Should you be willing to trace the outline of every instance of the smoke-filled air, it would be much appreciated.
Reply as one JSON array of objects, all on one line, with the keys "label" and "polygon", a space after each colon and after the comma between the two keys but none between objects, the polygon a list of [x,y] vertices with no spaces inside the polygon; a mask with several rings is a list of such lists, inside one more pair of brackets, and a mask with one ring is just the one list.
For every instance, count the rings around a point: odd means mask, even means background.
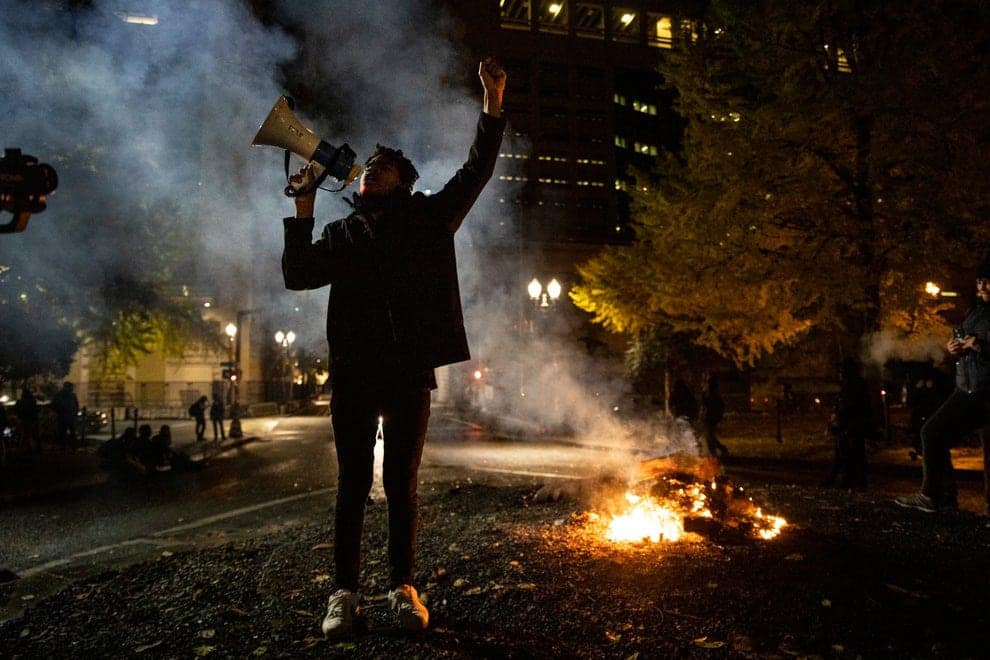
[{"label": "smoke-filled air", "polygon": [[[264,22],[241,0],[215,0],[208,3],[95,1],[84,8],[59,2],[0,1],[0,101],[5,110],[0,126],[2,141],[55,166],[61,182],[45,213],[32,220],[31,230],[0,244],[4,260],[57,288],[98,281],[107,271],[141,275],[160,248],[176,246],[187,255],[182,273],[192,285],[207,285],[218,299],[265,309],[274,323],[287,314],[303,348],[325,352],[326,290],[301,293],[284,290],[280,269],[282,217],[293,214],[292,201],[283,195],[282,153],[274,148],[249,146],[261,121],[290,80],[303,81],[314,99],[325,99],[330,108],[299,107],[299,118],[331,144],[349,143],[362,162],[378,143],[402,149],[421,172],[416,190],[438,190],[465,160],[482,98],[475,57],[462,46],[471,38],[429,2],[354,1],[273,3]],[[487,273],[491,246],[511,243],[516,207],[497,200],[489,188],[473,208],[457,238],[461,291],[470,342],[476,357],[510,356],[522,366],[519,383],[502,383],[485,407],[530,428],[568,426],[591,444],[644,444],[659,453],[695,447],[689,431],[675,447],[651,430],[631,431],[609,415],[622,387],[586,356],[561,352],[552,340],[519,330],[521,265],[503,261],[513,272]],[[316,201],[317,228],[348,211],[341,194],[320,192]],[[502,151],[529,150],[509,128]],[[154,16],[154,26],[125,20],[130,16]],[[510,78],[505,98],[513,98]]]}]

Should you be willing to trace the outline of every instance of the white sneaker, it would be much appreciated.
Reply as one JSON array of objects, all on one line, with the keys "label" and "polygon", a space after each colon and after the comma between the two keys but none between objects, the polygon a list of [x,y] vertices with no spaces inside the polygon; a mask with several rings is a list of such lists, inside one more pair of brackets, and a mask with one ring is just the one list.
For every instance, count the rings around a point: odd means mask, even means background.
[{"label": "white sneaker", "polygon": [[327,612],[322,622],[322,631],[326,637],[337,637],[351,634],[354,629],[354,620],[360,614],[359,599],[358,595],[346,589],[339,589],[329,597],[328,602]]},{"label": "white sneaker", "polygon": [[401,585],[389,592],[388,597],[390,608],[398,617],[401,624],[405,629],[412,631],[419,631],[427,628],[429,620],[429,612],[419,599],[416,589],[410,585]]}]

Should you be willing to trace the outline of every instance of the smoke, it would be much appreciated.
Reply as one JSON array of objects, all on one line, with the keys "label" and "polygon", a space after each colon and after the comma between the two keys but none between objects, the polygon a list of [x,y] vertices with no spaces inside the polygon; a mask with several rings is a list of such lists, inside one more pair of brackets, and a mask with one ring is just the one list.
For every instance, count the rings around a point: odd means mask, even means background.
[{"label": "smoke", "polygon": [[944,338],[930,335],[920,337],[908,336],[898,333],[886,331],[871,334],[866,338],[864,351],[866,361],[882,368],[888,361],[896,359],[906,361],[931,362],[935,364],[942,363],[946,355]]},{"label": "smoke", "polygon": [[0,99],[5,110],[0,126],[2,141],[55,166],[61,182],[45,213],[34,217],[25,233],[2,240],[3,259],[27,279],[40,279],[69,297],[78,295],[109,271],[143,279],[156,267],[163,251],[174,250],[182,254],[182,274],[188,284],[209,283],[216,298],[243,304],[245,280],[269,288],[277,281],[278,216],[287,213],[266,154],[247,148],[259,122],[281,90],[276,83],[277,63],[293,56],[295,44],[279,30],[261,26],[242,3],[229,0],[209,3],[125,2],[129,14],[157,17],[157,25],[130,24],[121,19],[121,3],[96,0],[91,6],[68,8],[67,3],[2,0],[0,4]]},{"label": "smoke", "polygon": [[[83,283],[98,282],[107,270],[141,276],[166,248],[184,251],[189,283],[207,283],[221,302],[259,309],[273,323],[296,330],[299,347],[325,352],[326,290],[298,293],[283,290],[278,260],[281,250],[281,217],[293,214],[292,202],[281,195],[281,154],[272,148],[248,148],[259,123],[291,79],[307,91],[311,104],[300,107],[300,117],[329,143],[349,143],[363,160],[378,142],[404,151],[421,173],[418,190],[438,190],[465,160],[483,97],[473,57],[465,55],[459,27],[428,1],[340,0],[330,3],[274,2],[264,23],[240,0],[191,3],[163,0],[94,1],[88,6],[70,8],[63,2],[0,1],[0,100],[6,111],[0,122],[0,138],[57,167],[61,182],[45,213],[34,218],[26,233],[0,240],[0,260],[71,295]],[[502,370],[523,381],[502,387],[488,406],[507,419],[525,420],[533,426],[556,427],[565,422],[589,443],[646,443],[661,453],[693,446],[693,437],[649,429],[633,432],[607,414],[625,388],[598,363],[520,328],[529,265],[510,255],[499,264],[490,254],[512,244],[519,222],[506,198],[496,198],[489,185],[457,235],[459,270],[469,336],[475,356],[521,367]],[[318,194],[317,227],[348,212],[339,195]],[[122,13],[157,17],[156,26],[124,22]],[[502,151],[529,152],[525,142],[507,135]]]}]

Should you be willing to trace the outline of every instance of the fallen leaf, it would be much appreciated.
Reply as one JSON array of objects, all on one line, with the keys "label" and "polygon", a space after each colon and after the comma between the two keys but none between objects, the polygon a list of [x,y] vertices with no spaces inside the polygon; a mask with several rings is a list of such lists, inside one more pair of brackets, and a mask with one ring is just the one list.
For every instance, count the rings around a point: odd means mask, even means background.
[{"label": "fallen leaf", "polygon": [[334,546],[330,543],[321,543],[312,547],[310,551],[325,550],[332,550]]},{"label": "fallen leaf", "polygon": [[608,640],[613,643],[619,642],[621,639],[621,634],[614,633],[610,631],[606,630],[605,635]]},{"label": "fallen leaf", "polygon": [[628,656],[625,660],[638,660],[639,656],[639,652],[638,651],[631,654],[633,655]]},{"label": "fallen leaf", "polygon": [[721,648],[725,646],[727,642],[721,641],[707,641],[707,638],[702,638],[699,640],[694,640],[695,645],[702,648],[708,648],[710,649]]},{"label": "fallen leaf", "polygon": [[239,617],[246,618],[250,617],[250,613],[240,608],[232,606],[228,606],[225,611],[231,614],[235,615]]},{"label": "fallen leaf", "polygon": [[268,650],[266,646],[259,646],[252,652],[252,656],[259,656],[264,655],[268,652],[266,651]]},{"label": "fallen leaf", "polygon": [[830,599],[825,598],[821,600],[821,604],[822,606],[827,608],[831,607],[832,603]]},{"label": "fallen leaf", "polygon": [[714,582],[708,582],[706,586],[710,589],[715,589],[718,587],[718,583]]},{"label": "fallen leaf", "polygon": [[303,643],[306,649],[310,649],[317,645],[326,641],[324,637],[318,637],[310,635],[303,639]]},{"label": "fallen leaf", "polygon": [[150,644],[139,646],[133,649],[135,653],[141,653],[148,650],[155,648],[163,644],[163,640],[159,640]]},{"label": "fallen leaf", "polygon": [[305,617],[314,617],[313,613],[306,610],[298,609],[292,609],[291,612],[300,616]]},{"label": "fallen leaf", "polygon": [[753,649],[753,639],[745,635],[736,634],[732,636],[732,641],[731,645],[733,650],[740,652],[751,652]]},{"label": "fallen leaf", "polygon": [[533,583],[521,583],[517,585],[517,588],[525,590],[532,590],[536,588],[536,585]]},{"label": "fallen leaf", "polygon": [[454,581],[453,586],[455,588],[461,588],[467,584],[466,580],[462,578],[458,578]]},{"label": "fallen leaf", "polygon": [[162,551],[161,556],[166,558],[169,557],[173,556],[174,552],[173,554],[171,551],[166,550]]},{"label": "fallen leaf", "polygon": [[844,645],[840,644],[833,644],[831,647],[833,651],[834,651],[838,654],[840,654],[844,653],[845,649]]},{"label": "fallen leaf", "polygon": [[313,577],[313,583],[317,584],[321,584],[330,580],[330,575],[324,574],[320,574]]},{"label": "fallen leaf", "polygon": [[199,637],[205,639],[210,639],[214,637],[216,633],[215,629],[204,629],[199,632]]},{"label": "fallen leaf", "polygon": [[516,567],[520,567],[520,562],[516,560],[512,560],[509,562],[510,566]]},{"label": "fallen leaf", "polygon": [[22,602],[23,601],[29,601],[34,599],[36,597],[32,594],[26,594],[21,597]]},{"label": "fallen leaf", "polygon": [[464,593],[464,595],[468,595],[468,596],[481,594],[482,590],[481,587],[472,587],[474,588],[467,589]]},{"label": "fallen leaf", "polygon": [[215,646],[211,646],[203,645],[205,646],[200,646],[193,649],[194,654],[198,657],[204,657],[210,654],[215,650]]},{"label": "fallen leaf", "polygon": [[30,635],[30,629],[28,628],[24,628],[20,633],[20,638],[24,638]]},{"label": "fallen leaf", "polygon": [[796,553],[785,556],[785,560],[792,561],[800,561],[804,560],[804,554]]}]

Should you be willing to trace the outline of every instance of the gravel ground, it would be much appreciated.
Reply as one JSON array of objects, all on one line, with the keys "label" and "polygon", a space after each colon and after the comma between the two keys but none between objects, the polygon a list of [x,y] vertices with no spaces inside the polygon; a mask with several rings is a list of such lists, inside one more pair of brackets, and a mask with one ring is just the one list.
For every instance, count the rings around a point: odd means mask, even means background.
[{"label": "gravel ground", "polygon": [[154,561],[102,573],[73,583],[54,596],[31,602],[23,617],[0,626],[0,657],[388,657],[609,657],[629,659],[660,657],[987,657],[990,602],[990,531],[984,519],[966,513],[934,516],[897,508],[883,492],[851,493],[791,485],[741,484],[756,501],[790,521],[780,538],[761,542],[726,526],[694,525],[699,534],[679,543],[616,545],[602,539],[586,503],[572,498],[554,502],[534,502],[539,483],[506,480],[447,483],[425,487],[421,495],[420,586],[432,615],[430,630],[419,634],[400,633],[386,606],[385,503],[376,501],[368,510],[364,584],[369,630],[344,643],[325,642],[319,629],[331,569],[330,523],[297,527],[267,537],[206,550],[166,553]]}]

